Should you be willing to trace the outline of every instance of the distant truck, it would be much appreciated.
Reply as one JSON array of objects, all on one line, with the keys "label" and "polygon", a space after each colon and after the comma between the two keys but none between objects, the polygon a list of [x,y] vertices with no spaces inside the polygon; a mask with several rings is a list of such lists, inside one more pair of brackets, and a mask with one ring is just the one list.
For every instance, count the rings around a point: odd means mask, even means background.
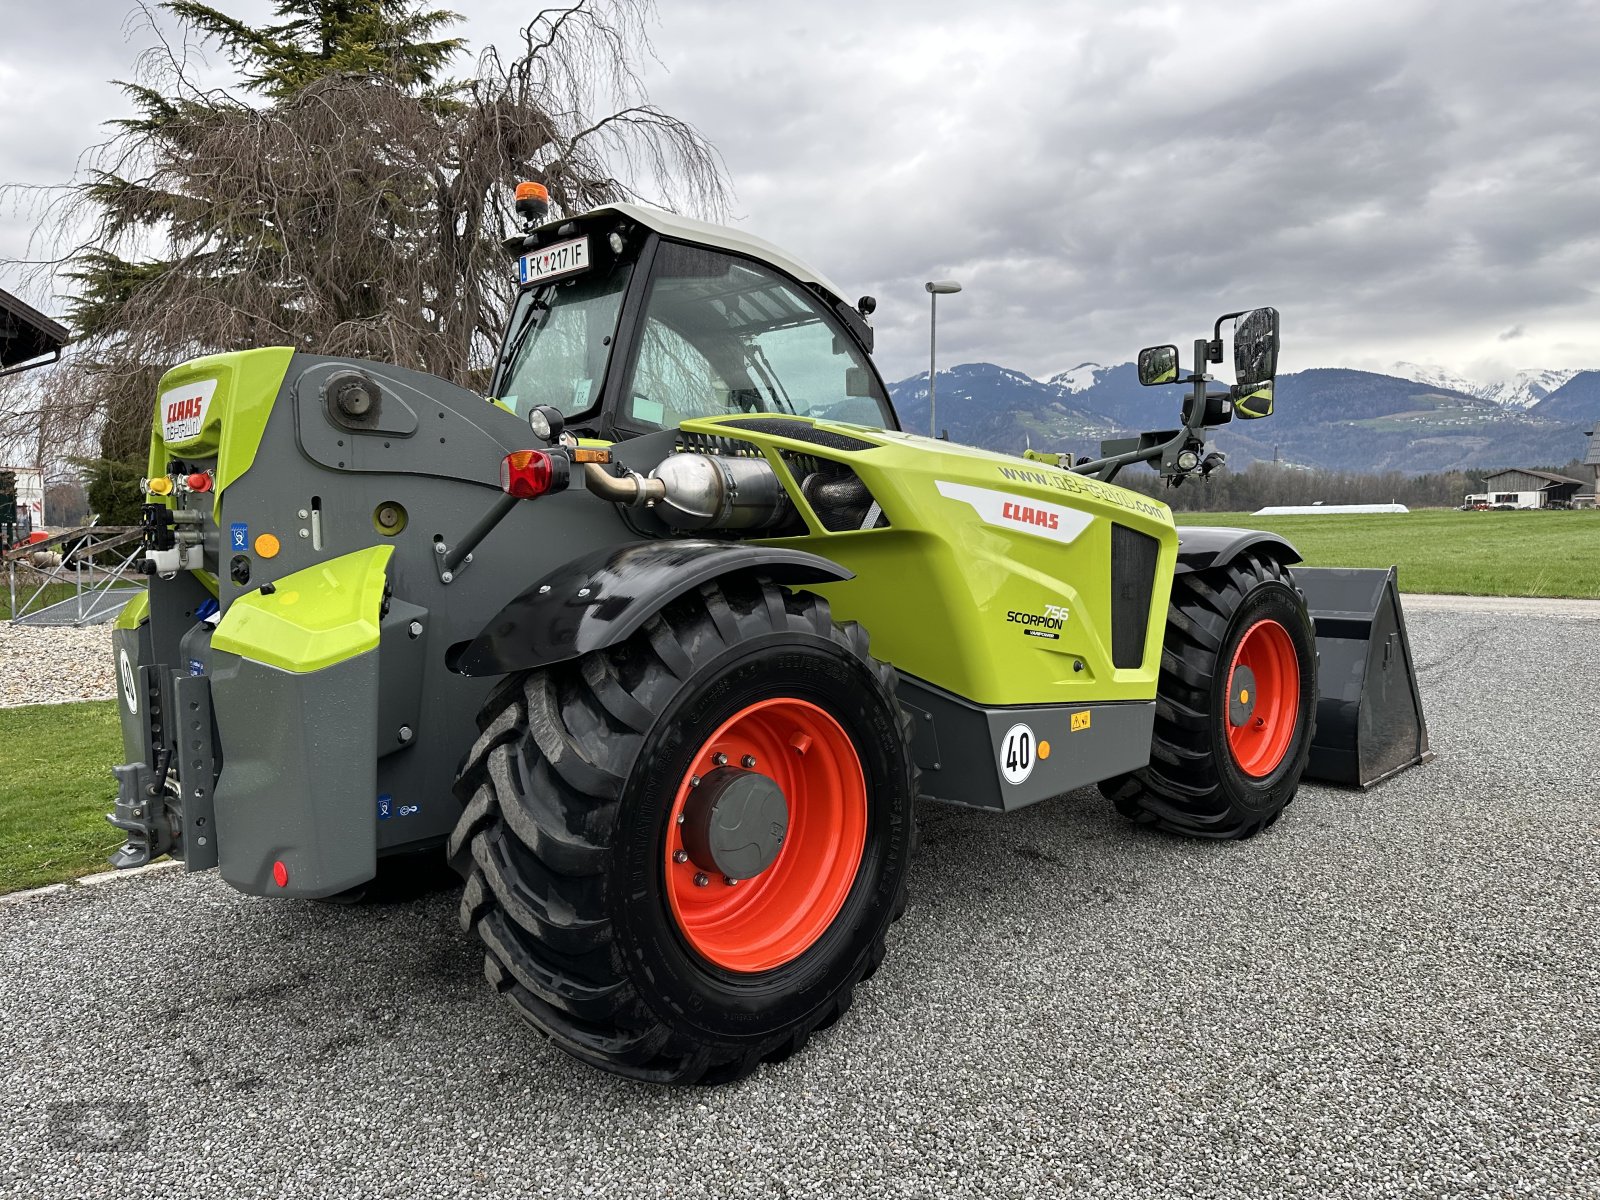
[{"label": "distant truck", "polygon": [[0,523],[15,522],[17,532],[12,541],[23,541],[34,531],[42,529],[45,524],[44,501],[44,471],[38,466],[0,466]]},{"label": "distant truck", "polygon": [[1467,494],[1464,509],[1538,509],[1546,506],[1544,493],[1540,491],[1516,491]]}]

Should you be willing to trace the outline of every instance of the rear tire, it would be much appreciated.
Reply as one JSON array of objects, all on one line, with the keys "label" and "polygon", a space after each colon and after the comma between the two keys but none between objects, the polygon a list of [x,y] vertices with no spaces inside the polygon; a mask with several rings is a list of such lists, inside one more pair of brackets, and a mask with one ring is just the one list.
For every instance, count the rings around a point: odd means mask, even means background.
[{"label": "rear tire", "polygon": [[[450,859],[466,880],[459,916],[485,943],[485,975],[522,1016],[569,1054],[612,1073],[658,1083],[727,1082],[794,1053],[849,1008],[855,986],[882,962],[888,925],[903,911],[914,840],[915,773],[908,750],[909,721],[897,702],[893,669],[869,657],[864,629],[832,622],[825,600],[758,581],[717,582],[675,602],[624,644],[510,678],[489,698],[456,792],[466,806],[450,841]],[[842,867],[832,855],[819,870],[836,914],[786,942],[782,912],[756,912],[751,930],[783,948],[775,957],[741,960],[689,904],[724,887],[721,877],[685,885],[697,866],[674,862],[684,843],[677,820],[690,779],[710,770],[715,738],[745,715],[815,711],[844,737],[826,750],[847,766],[859,762],[852,851]],[[756,770],[786,782],[790,841],[767,867],[718,893],[737,905],[804,858],[806,811],[820,834],[838,799],[806,809],[806,784],[784,760],[825,750],[784,727],[756,732],[781,739],[760,750]],[[802,901],[793,910],[800,928],[813,912]]]},{"label": "rear tire", "polygon": [[[1296,792],[1308,760],[1314,730],[1316,690],[1315,632],[1303,598],[1286,567],[1270,555],[1248,550],[1229,563],[1175,578],[1162,656],[1151,757],[1148,767],[1101,783],[1101,789],[1124,817],[1188,836],[1221,839],[1245,839],[1274,823]],[[1257,668],[1238,678],[1255,682],[1261,690],[1244,705],[1231,693],[1250,689],[1230,686],[1235,672],[1245,662]]]}]

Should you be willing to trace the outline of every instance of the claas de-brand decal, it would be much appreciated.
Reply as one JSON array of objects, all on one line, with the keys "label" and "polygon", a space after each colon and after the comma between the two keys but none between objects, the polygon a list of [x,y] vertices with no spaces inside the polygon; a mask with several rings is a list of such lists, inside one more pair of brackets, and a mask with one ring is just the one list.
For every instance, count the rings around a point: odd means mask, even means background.
[{"label": "claas de-brand decal", "polygon": [[1061,635],[1057,632],[1063,628],[1069,616],[1069,611],[1065,606],[1045,605],[1042,613],[1014,610],[1008,611],[1006,619],[1008,623],[1013,623],[1023,626],[1023,633],[1028,636],[1057,641]]},{"label": "claas de-brand decal", "polygon": [[159,402],[163,440],[169,444],[191,440],[199,435],[217,386],[217,379],[198,381],[168,390],[161,395]]}]

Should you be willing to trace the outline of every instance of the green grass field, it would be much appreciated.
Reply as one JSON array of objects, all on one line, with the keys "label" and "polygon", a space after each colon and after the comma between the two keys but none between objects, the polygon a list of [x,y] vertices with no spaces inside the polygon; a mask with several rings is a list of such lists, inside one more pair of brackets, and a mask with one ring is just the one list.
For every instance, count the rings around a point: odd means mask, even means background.
[{"label": "green grass field", "polygon": [[119,719],[115,701],[0,708],[0,893],[56,882],[110,868],[105,859],[123,840],[103,817],[112,808],[115,790],[109,766],[122,759]]},{"label": "green grass field", "polygon": [[1600,597],[1600,511],[1489,511],[1419,510],[1404,514],[1333,514],[1322,516],[1256,517],[1240,513],[1177,513],[1179,525],[1218,525],[1265,529],[1287,537],[1311,566],[1398,567],[1401,589],[1408,592],[1591,598]]}]

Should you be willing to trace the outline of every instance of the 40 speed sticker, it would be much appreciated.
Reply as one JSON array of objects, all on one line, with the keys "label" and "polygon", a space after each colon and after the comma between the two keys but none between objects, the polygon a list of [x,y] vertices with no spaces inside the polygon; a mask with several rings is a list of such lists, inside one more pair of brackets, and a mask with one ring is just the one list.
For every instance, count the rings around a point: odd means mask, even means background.
[{"label": "40 speed sticker", "polygon": [[1027,724],[1016,724],[1007,731],[1000,746],[999,766],[1005,781],[1010,784],[1018,785],[1026,781],[1031,774],[1037,755],[1037,745],[1032,729]]}]

